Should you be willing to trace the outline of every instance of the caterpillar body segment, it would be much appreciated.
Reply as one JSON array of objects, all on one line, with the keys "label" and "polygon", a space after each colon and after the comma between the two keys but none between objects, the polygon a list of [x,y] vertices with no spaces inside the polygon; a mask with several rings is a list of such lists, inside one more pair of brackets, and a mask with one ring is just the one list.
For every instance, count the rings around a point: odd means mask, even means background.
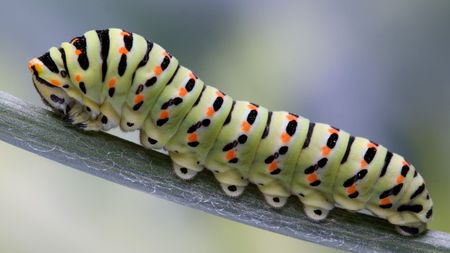
[{"label": "caterpillar body segment", "polygon": [[294,114],[282,111],[269,112],[269,117],[258,147],[256,155],[250,169],[250,181],[256,184],[265,197],[266,201],[273,207],[280,207],[284,205],[287,199],[291,194],[291,185],[293,176],[295,173],[295,167],[306,137],[309,123],[308,119],[300,117]]},{"label": "caterpillar body segment", "polygon": [[365,138],[350,136],[347,143],[345,156],[341,161],[339,173],[335,180],[333,195],[335,202],[340,205],[345,206],[350,210],[355,210],[355,211],[363,209],[373,194],[374,187],[379,180],[382,168],[386,163],[386,157],[389,157],[388,152],[386,148],[371,141]]},{"label": "caterpillar body segment", "polygon": [[334,200],[332,195],[335,181],[340,167],[340,162],[344,156],[349,137],[349,134],[332,126],[320,123],[310,123],[308,127],[308,132],[296,166],[296,172],[292,181],[292,190],[300,199],[305,205],[305,212],[314,219],[319,220],[325,218],[327,213],[334,207]]},{"label": "caterpillar body segment", "polygon": [[203,165],[205,164],[208,153],[214,143],[210,141],[216,139],[225,121],[231,110],[233,103],[232,98],[224,94],[216,88],[204,85],[200,95],[190,111],[183,121],[175,135],[166,145],[166,149],[175,151],[169,151],[170,156],[175,164],[184,170],[175,169],[175,171],[183,177],[190,177],[193,173],[203,170]]},{"label": "caterpillar body segment", "polygon": [[[150,97],[154,98],[158,97],[161,93],[179,68],[180,67],[177,59],[169,54],[168,52],[156,43],[147,42],[147,52],[144,57],[140,62],[134,74],[133,82],[128,95],[127,102],[122,109],[122,115],[120,127],[125,131],[131,131],[141,129],[150,111],[156,102],[156,99],[148,100],[144,98]],[[139,104],[140,97],[143,97],[146,103]]]},{"label": "caterpillar body segment", "polygon": [[119,29],[112,29],[91,31],[62,44],[60,48],[52,48],[42,56],[31,60],[28,65],[34,85],[45,104],[64,116],[65,120],[85,130],[106,130],[119,126],[125,131],[140,130],[140,142],[147,148],[156,149],[164,148],[169,152],[175,173],[183,179],[190,179],[205,168],[212,172],[226,194],[235,197],[243,193],[249,183],[256,184],[269,205],[278,209],[285,204],[289,196],[294,195],[303,203],[305,212],[309,218],[316,220],[324,219],[330,210],[337,206],[353,211],[366,210],[394,224],[399,232],[405,235],[414,235],[424,231],[432,216],[432,202],[423,179],[413,166],[401,156],[391,152],[381,145],[361,137],[355,137],[342,130],[326,124],[316,123],[292,113],[281,111],[270,111],[262,106],[250,102],[234,100],[216,88],[206,85],[190,70],[180,65],[177,59],[156,43],[145,40],[142,36]]},{"label": "caterpillar body segment", "polygon": [[226,192],[233,196],[237,196],[241,194],[244,186],[248,185],[248,174],[256,153],[259,144],[267,122],[269,111],[265,108],[249,102],[243,101],[235,101],[232,109],[225,121],[220,132],[215,141],[213,146],[209,152],[205,163],[205,167],[213,171],[216,178],[219,181]]},{"label": "caterpillar body segment", "polygon": [[[154,144],[150,147],[157,149],[165,147],[170,138],[175,134],[183,120],[199,96],[205,84],[199,79],[189,70],[181,66],[171,82],[168,83],[161,94],[144,122],[143,129],[149,138],[153,139]],[[136,106],[145,101],[136,100]]]}]

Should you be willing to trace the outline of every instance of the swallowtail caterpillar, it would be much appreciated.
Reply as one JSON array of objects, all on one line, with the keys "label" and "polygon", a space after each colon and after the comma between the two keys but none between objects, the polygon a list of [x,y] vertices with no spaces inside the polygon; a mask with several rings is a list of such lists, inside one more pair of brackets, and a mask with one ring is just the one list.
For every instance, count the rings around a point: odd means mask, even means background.
[{"label": "swallowtail caterpillar", "polygon": [[365,138],[353,136],[342,130],[326,124],[316,123],[295,114],[283,111],[271,111],[254,103],[234,100],[216,88],[206,85],[190,70],[180,65],[177,59],[159,45],[149,41],[139,35],[121,29],[89,30],[84,35],[63,43],[59,48],[53,47],[40,57],[30,60],[28,65],[34,85],[44,102],[74,125],[86,130],[107,130],[119,126],[124,131],[140,130],[141,145],[151,149],[166,149],[171,157],[175,174],[184,179],[190,179],[205,168],[211,170],[226,194],[233,197],[240,196],[249,182],[257,185],[268,204],[276,208],[282,207],[290,195],[295,195],[303,204],[306,215],[313,220],[323,220],[335,205],[351,211],[365,210],[394,224],[401,234],[414,235],[424,231],[432,216],[432,202],[423,179],[413,166],[400,155],[388,151],[385,147]]}]

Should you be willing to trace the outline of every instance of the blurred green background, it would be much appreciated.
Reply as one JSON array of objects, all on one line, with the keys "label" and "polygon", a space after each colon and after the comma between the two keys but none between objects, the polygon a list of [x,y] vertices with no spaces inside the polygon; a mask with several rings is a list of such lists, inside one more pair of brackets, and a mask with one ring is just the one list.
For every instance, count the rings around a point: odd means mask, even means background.
[{"label": "blurred green background", "polygon": [[[403,155],[416,166],[426,180],[435,204],[432,229],[450,232],[449,202],[450,126],[450,2],[445,0],[414,1],[410,0],[388,1],[205,1],[86,1],[21,1],[3,3],[0,12],[1,43],[0,52],[0,89],[35,104],[41,103],[31,83],[26,64],[30,58],[41,55],[49,48],[91,29],[118,27],[140,34],[162,45],[204,80],[238,99],[250,100],[276,110],[288,110],[320,122],[328,122],[355,135],[365,136]],[[0,142],[0,252],[286,252],[335,252],[335,250],[300,241],[219,218],[99,179]],[[137,135],[112,132],[136,142]]]}]

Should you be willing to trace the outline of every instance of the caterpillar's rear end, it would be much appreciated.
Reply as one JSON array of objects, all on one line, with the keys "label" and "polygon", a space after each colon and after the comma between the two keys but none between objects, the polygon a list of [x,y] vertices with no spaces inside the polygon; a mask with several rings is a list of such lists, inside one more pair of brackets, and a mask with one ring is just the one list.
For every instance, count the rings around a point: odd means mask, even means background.
[{"label": "caterpillar's rear end", "polygon": [[64,42],[60,48],[52,48],[41,57],[32,59],[29,63],[29,68],[33,75],[33,82],[43,101],[73,124],[86,130],[106,130],[118,126],[125,131],[140,130],[140,140],[145,147],[154,149],[165,148],[173,161],[175,173],[183,179],[190,179],[205,168],[211,170],[227,195],[239,196],[249,182],[256,184],[272,207],[282,207],[290,195],[296,195],[303,204],[307,216],[316,220],[324,219],[334,206],[356,211],[365,209],[397,226],[399,232],[406,235],[414,235],[424,231],[432,215],[432,202],[423,179],[412,165],[402,157],[367,139],[352,136],[344,131],[326,124],[314,123],[295,114],[282,111],[271,111],[253,103],[235,100],[213,87],[204,84],[193,72],[179,64],[178,60],[157,44],[148,41],[139,35],[119,29],[88,31],[83,36],[74,38],[70,43]]}]

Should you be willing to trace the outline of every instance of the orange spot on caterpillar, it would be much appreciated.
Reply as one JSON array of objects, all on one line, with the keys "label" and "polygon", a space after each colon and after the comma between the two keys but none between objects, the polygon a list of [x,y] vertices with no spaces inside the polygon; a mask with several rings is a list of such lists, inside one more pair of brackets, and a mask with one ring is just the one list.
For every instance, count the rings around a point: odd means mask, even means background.
[{"label": "orange spot on caterpillar", "polygon": [[367,162],[365,160],[361,160],[361,162],[360,163],[362,168],[366,168],[367,166]]},{"label": "orange spot on caterpillar", "polygon": [[329,128],[328,131],[330,134],[337,133],[335,134],[339,133],[339,131],[333,128]]},{"label": "orange spot on caterpillar", "polygon": [[75,78],[77,82],[80,82],[81,80],[81,75],[79,74],[77,74]]},{"label": "orange spot on caterpillar", "polygon": [[216,95],[219,97],[223,98],[224,96],[224,94],[222,92],[218,91],[216,91]]},{"label": "orange spot on caterpillar", "polygon": [[125,36],[130,36],[130,33],[126,32],[127,31],[122,31],[120,34],[120,35]]},{"label": "orange spot on caterpillar", "polygon": [[179,90],[179,96],[183,97],[184,96],[188,93],[188,92],[185,87],[181,87]]},{"label": "orange spot on caterpillar", "polygon": [[348,194],[352,194],[357,191],[356,184],[354,184],[352,185],[346,189],[346,191]]},{"label": "orange spot on caterpillar", "polygon": [[82,53],[81,50],[77,49],[76,51],[75,49],[75,54],[78,55],[80,55]]},{"label": "orange spot on caterpillar", "polygon": [[170,57],[170,56],[167,51],[164,51],[163,54],[165,56]]},{"label": "orange spot on caterpillar", "polygon": [[196,141],[198,137],[196,133],[191,133],[188,137],[188,141],[191,142],[192,142]]},{"label": "orange spot on caterpillar", "polygon": [[307,178],[308,182],[311,182],[309,183],[316,181],[318,178],[316,173],[314,173],[310,174]]},{"label": "orange spot on caterpillar", "polygon": [[36,70],[36,71],[41,72],[43,70],[42,65],[38,64],[35,64],[34,66]]},{"label": "orange spot on caterpillar", "polygon": [[396,179],[397,184],[399,184],[403,182],[405,177],[401,175],[399,175]]},{"label": "orange spot on caterpillar", "polygon": [[164,110],[160,112],[160,117],[159,115],[160,119],[165,119],[169,117],[169,112],[166,110]]},{"label": "orange spot on caterpillar", "polygon": [[231,150],[227,152],[226,155],[226,159],[229,160],[233,159],[236,155],[236,152],[233,150]]},{"label": "orange spot on caterpillar", "polygon": [[381,205],[386,205],[391,204],[391,202],[389,198],[390,197],[386,197],[380,200],[380,202]]},{"label": "orange spot on caterpillar", "polygon": [[153,70],[153,71],[155,75],[155,76],[159,76],[162,72],[163,71],[161,67],[162,66],[156,66]]},{"label": "orange spot on caterpillar", "polygon": [[278,167],[277,163],[274,161],[272,161],[268,166],[268,171],[271,172],[277,169]]},{"label": "orange spot on caterpillar", "polygon": [[213,116],[215,112],[214,108],[210,106],[210,108],[209,106],[206,114],[209,118],[210,117]]},{"label": "orange spot on caterpillar", "polygon": [[367,144],[367,147],[370,148],[376,148],[377,147],[373,142],[372,144],[371,142]]},{"label": "orange spot on caterpillar", "polygon": [[51,84],[57,87],[60,87],[61,85],[59,81],[55,79],[53,79],[49,82],[53,83]]},{"label": "orange spot on caterpillar", "polygon": [[406,165],[407,166],[411,165],[406,161],[404,161],[401,163],[405,166]]},{"label": "orange spot on caterpillar", "polygon": [[322,155],[326,156],[330,153],[331,149],[328,147],[326,146],[322,148]]},{"label": "orange spot on caterpillar", "polygon": [[281,136],[281,139],[283,143],[285,143],[289,142],[291,137],[285,132],[283,132]]},{"label": "orange spot on caterpillar", "polygon": [[111,79],[108,83],[108,87],[110,88],[114,87],[115,83],[116,83],[116,79]]},{"label": "orange spot on caterpillar", "polygon": [[290,114],[287,114],[286,117],[288,121],[296,120],[298,117],[294,115]]},{"label": "orange spot on caterpillar", "polygon": [[141,94],[139,94],[135,96],[134,99],[134,104],[137,104],[141,102],[144,98],[145,97]]},{"label": "orange spot on caterpillar", "polygon": [[119,49],[119,53],[123,54],[127,54],[129,51],[124,47],[120,47]]},{"label": "orange spot on caterpillar", "polygon": [[76,36],[75,39],[74,37],[71,41],[72,44],[79,40]]},{"label": "orange spot on caterpillar", "polygon": [[243,121],[242,124],[241,130],[247,133],[250,129],[251,127],[251,126],[247,121]]},{"label": "orange spot on caterpillar", "polygon": [[256,106],[252,104],[248,104],[248,106],[247,107],[251,110],[257,110],[258,106],[257,108]]},{"label": "orange spot on caterpillar", "polygon": [[193,72],[190,72],[189,75],[190,78],[196,80],[197,79]]}]

